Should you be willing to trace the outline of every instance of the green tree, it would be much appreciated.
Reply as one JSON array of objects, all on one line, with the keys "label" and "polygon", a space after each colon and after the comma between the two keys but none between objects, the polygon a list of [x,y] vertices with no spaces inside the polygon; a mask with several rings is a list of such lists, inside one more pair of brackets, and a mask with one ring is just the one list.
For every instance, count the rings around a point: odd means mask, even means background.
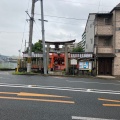
[{"label": "green tree", "polygon": [[42,51],[43,46],[42,45],[42,41],[40,39],[39,41],[33,44],[32,48],[32,52],[42,52],[43,50]]},{"label": "green tree", "polygon": [[73,48],[72,52],[83,52],[84,51],[82,47],[75,47],[77,48]]},{"label": "green tree", "polygon": [[[41,40],[37,40],[39,41],[33,44],[32,45],[32,52],[42,52],[43,50],[42,51],[43,46],[42,45],[42,41]],[[28,46],[27,49],[25,52],[28,52]]]}]

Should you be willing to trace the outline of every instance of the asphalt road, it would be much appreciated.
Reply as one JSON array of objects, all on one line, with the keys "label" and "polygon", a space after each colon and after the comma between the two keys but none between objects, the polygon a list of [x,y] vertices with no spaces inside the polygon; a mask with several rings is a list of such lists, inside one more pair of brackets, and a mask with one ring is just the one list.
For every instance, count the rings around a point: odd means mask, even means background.
[{"label": "asphalt road", "polygon": [[0,72],[0,120],[110,120],[120,120],[120,80],[109,80],[99,79],[81,78],[77,78],[71,77],[73,78],[65,77],[42,76],[36,75],[38,76],[19,76],[13,75],[12,76],[10,72]]}]

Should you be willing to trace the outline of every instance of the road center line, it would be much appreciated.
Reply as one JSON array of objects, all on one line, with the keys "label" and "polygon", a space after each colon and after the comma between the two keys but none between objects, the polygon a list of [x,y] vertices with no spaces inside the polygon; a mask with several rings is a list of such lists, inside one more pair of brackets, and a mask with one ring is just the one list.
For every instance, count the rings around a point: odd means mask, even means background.
[{"label": "road center line", "polygon": [[120,104],[103,104],[103,106],[108,107],[120,107]]},{"label": "road center line", "polygon": [[54,95],[44,94],[32,93],[21,92],[16,95],[21,96],[28,96],[41,97],[47,97],[60,98],[71,98],[67,96],[62,96]]},{"label": "road center line", "polygon": [[99,98],[97,99],[101,101],[112,102],[118,102],[116,103],[120,102],[120,100],[115,100],[107,99]]},{"label": "road center line", "polygon": [[41,97],[48,97],[61,98],[70,98],[72,97],[64,96],[54,95],[46,94],[42,94],[34,93],[20,92],[21,93],[13,92],[0,92],[0,94],[14,95],[21,96],[28,96]]},{"label": "road center line", "polygon": [[45,102],[59,103],[73,104],[75,104],[75,102],[73,101],[68,101],[58,100],[54,100],[42,99],[38,99],[28,98],[24,98],[12,97],[0,96],[0,99],[6,99],[15,100],[19,100],[32,101]]}]

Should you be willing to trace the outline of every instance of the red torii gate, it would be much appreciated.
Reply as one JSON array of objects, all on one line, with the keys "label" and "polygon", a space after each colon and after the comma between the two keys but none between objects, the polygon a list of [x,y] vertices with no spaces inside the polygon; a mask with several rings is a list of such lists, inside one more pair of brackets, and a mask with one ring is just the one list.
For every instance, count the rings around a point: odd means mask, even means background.
[{"label": "red torii gate", "polygon": [[[60,45],[64,45],[65,47],[64,51],[65,55],[65,65],[66,73],[68,73],[68,49],[67,45],[71,44],[71,43],[75,42],[75,40],[71,40],[69,41],[45,41],[45,43],[47,46],[47,67],[49,64],[49,54],[50,52],[55,53],[61,53],[59,46]],[[54,51],[50,51],[50,45],[54,45],[55,46]],[[62,50],[62,52],[63,52],[63,51]]]}]

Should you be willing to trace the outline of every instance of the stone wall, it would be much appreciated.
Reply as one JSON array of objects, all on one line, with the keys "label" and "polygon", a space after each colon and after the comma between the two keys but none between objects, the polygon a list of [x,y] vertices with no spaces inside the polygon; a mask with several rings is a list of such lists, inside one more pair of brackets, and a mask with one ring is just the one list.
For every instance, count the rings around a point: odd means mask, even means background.
[{"label": "stone wall", "polygon": [[117,53],[115,59],[114,57],[113,70],[113,75],[118,76],[120,76],[120,53]]},{"label": "stone wall", "polygon": [[95,28],[95,34],[100,35],[112,35],[113,34],[112,25],[97,25]]},{"label": "stone wall", "polygon": [[[115,20],[113,17],[114,21],[115,22],[113,22],[116,29],[115,30],[114,33],[114,43],[115,41],[114,48],[114,52],[116,48],[117,49],[120,49],[120,29],[117,29],[118,28],[120,28],[120,10],[117,10],[113,12],[113,14],[115,18]],[[120,76],[120,53],[115,53],[116,57],[114,58],[113,71],[113,75],[118,76]]]},{"label": "stone wall", "polygon": [[113,53],[113,48],[108,46],[104,46],[106,47],[98,47],[97,52],[100,53]]}]

